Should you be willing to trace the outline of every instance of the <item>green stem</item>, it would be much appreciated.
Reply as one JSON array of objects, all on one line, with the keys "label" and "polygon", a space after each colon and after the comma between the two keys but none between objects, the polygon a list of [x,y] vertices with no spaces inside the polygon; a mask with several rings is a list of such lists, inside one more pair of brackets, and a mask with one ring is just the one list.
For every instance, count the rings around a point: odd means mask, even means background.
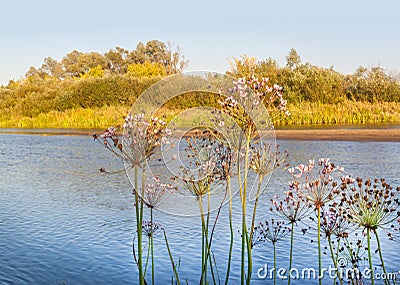
[{"label": "green stem", "polygon": [[[202,225],[202,272],[200,284],[207,284],[207,265],[208,259],[210,255],[210,247],[208,241],[208,228],[209,210],[208,212],[207,223],[204,218],[204,213],[202,203],[202,198],[200,195],[198,199]],[[213,277],[214,279],[214,274]]]},{"label": "green stem", "polygon": [[150,221],[151,225],[150,234],[150,239],[151,245],[150,243],[151,249],[151,254],[152,272],[152,285],[156,284],[155,283],[154,281],[155,277],[155,270],[154,265],[155,267],[154,260],[154,246],[153,239],[154,241],[153,232],[153,209],[151,206],[150,211]]},{"label": "green stem", "polygon": [[248,263],[247,266],[247,274],[246,285],[250,285],[251,278],[252,272],[252,265],[251,246],[249,238],[247,229],[246,216],[246,206],[247,192],[247,188],[249,164],[249,155],[251,135],[251,127],[250,125],[246,141],[245,160],[244,178],[242,206],[242,211],[243,217],[242,224],[242,233],[243,231],[242,240],[242,256],[244,259],[244,252],[247,244]]},{"label": "green stem", "polygon": [[207,213],[206,232],[206,259],[209,259],[210,263],[210,268],[214,284],[218,284],[216,282],[214,271],[213,268],[212,255],[210,254],[211,252],[211,238],[209,243],[208,240],[209,242],[208,236],[208,232],[210,216],[211,208],[211,190],[209,186],[207,195],[208,199]]},{"label": "green stem", "polygon": [[229,277],[230,273],[230,269],[232,256],[233,242],[234,238],[234,234],[232,220],[233,211],[232,200],[232,195],[230,181],[230,176],[227,176],[227,186],[229,193],[229,216],[230,236],[230,243],[228,259],[227,272],[226,274],[225,285],[228,285]]},{"label": "green stem", "polygon": [[[358,253],[357,255],[353,255],[353,251],[351,247],[350,248],[348,238],[346,238],[346,242],[345,243],[347,250],[348,250],[352,265],[352,267],[355,271],[356,267],[357,269],[356,262],[353,262],[353,258],[357,258]],[[355,285],[355,281],[354,278],[351,278],[351,283],[354,285]],[[337,255],[338,257],[339,252],[338,250]],[[340,248],[339,245],[338,248]]]},{"label": "green stem", "polygon": [[170,260],[173,270],[174,274],[177,284],[178,285],[180,285],[180,282],[178,272],[177,272],[175,264],[171,253],[167,238],[165,231],[163,230],[165,242],[166,242],[166,245]]},{"label": "green stem", "polygon": [[217,284],[215,276],[213,262],[212,255],[209,251],[208,254],[208,259],[210,264],[210,268],[213,281],[213,284]]},{"label": "green stem", "polygon": [[277,276],[276,271],[277,270],[276,263],[276,242],[273,242],[274,258],[274,285],[276,285],[276,274]]},{"label": "green stem", "polygon": [[[379,253],[382,266],[383,271],[386,277],[387,275],[388,277],[386,270],[381,249],[380,242],[377,230],[374,230],[375,235],[376,237],[378,249]],[[389,283],[388,282],[385,278],[384,281],[385,283]]]},{"label": "green stem", "polygon": [[249,285],[251,283],[252,267],[252,257],[251,240],[249,239],[249,235],[246,227],[246,241],[248,257],[248,268],[247,285]]},{"label": "green stem", "polygon": [[336,255],[333,250],[331,238],[330,234],[328,237],[328,242],[330,249],[331,256],[334,266],[336,270],[336,276],[335,276],[333,284],[336,284],[336,278],[338,278],[341,285],[343,285],[343,283],[340,276],[337,262]]},{"label": "green stem", "polygon": [[201,279],[200,284],[206,284],[206,277],[207,263],[205,251],[205,222],[204,218],[203,213],[202,196],[200,195],[198,198],[199,207],[201,220],[202,234],[202,251],[201,270]]},{"label": "green stem", "polygon": [[[338,261],[339,257],[340,250],[341,244],[341,238],[338,238],[337,241],[337,247],[335,255],[336,262]],[[341,284],[343,284],[343,278],[344,276],[342,271],[341,271],[337,273],[338,275],[339,281],[340,279]],[[350,259],[353,265],[352,266],[355,270],[355,267],[352,261],[353,255],[350,253],[351,258]],[[350,252],[352,252],[351,248],[350,251]],[[354,282],[353,279],[352,282]]]},{"label": "green stem", "polygon": [[320,225],[321,219],[321,214],[320,207],[317,207],[318,215],[318,253],[319,269],[318,273],[319,285],[322,285],[322,264],[321,239],[321,233],[320,235],[321,229],[321,223]]},{"label": "green stem", "polygon": [[367,228],[367,240],[368,252],[369,264],[371,272],[371,285],[374,285],[374,273],[372,261],[371,249],[370,238],[370,228]]},{"label": "green stem", "polygon": [[294,232],[294,223],[292,220],[291,225],[291,234],[290,245],[289,262],[289,270],[288,281],[288,285],[290,285],[291,281],[291,274],[292,262],[293,250]]},{"label": "green stem", "polygon": [[[245,230],[243,230],[243,225],[245,225],[245,216],[242,212],[242,231],[241,256],[241,285],[244,285],[245,283],[245,250],[244,252],[245,244],[245,238],[244,236]],[[238,163],[238,179],[239,189],[242,206],[242,211],[243,209],[243,186],[241,180],[241,174],[240,167],[240,163]],[[238,162],[240,159],[240,154],[238,150]]]},{"label": "green stem", "polygon": [[335,256],[335,257],[337,261],[339,257],[340,243],[341,239],[339,238],[337,241],[337,248]]},{"label": "green stem", "polygon": [[138,261],[139,279],[139,283],[140,285],[144,285],[145,284],[144,280],[143,269],[142,238],[142,219],[141,221],[142,215],[142,208],[141,204],[144,204],[139,200],[138,187],[138,166],[134,166],[134,176],[135,198],[136,220],[137,224],[138,246]]},{"label": "green stem", "polygon": [[146,276],[146,275],[148,264],[150,253],[150,247],[151,249],[150,237],[148,240],[148,247],[146,260],[145,264],[144,271],[143,275]]},{"label": "green stem", "polygon": [[261,189],[261,187],[263,179],[263,175],[260,175],[259,178],[258,186],[256,196],[256,198],[253,210],[252,220],[251,224],[250,239],[250,243],[252,240],[252,236],[253,238],[255,224],[256,214],[258,204],[259,196]]},{"label": "green stem", "polygon": [[143,219],[143,215],[144,209],[143,211],[144,205],[143,199],[145,192],[145,188],[146,172],[145,174],[146,165],[144,165],[142,172],[142,184],[140,200],[140,221],[142,226]]}]

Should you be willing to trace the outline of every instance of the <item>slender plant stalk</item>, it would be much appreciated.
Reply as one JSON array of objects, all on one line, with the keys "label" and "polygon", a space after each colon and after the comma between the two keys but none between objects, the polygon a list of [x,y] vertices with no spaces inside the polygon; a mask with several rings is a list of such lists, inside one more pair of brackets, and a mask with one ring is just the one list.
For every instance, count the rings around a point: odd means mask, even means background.
[{"label": "slender plant stalk", "polygon": [[229,194],[229,216],[230,236],[230,243],[228,259],[227,270],[225,282],[225,285],[228,285],[231,264],[232,254],[233,245],[234,235],[232,220],[233,211],[232,200],[232,194],[230,180],[230,176],[227,176],[227,186]]},{"label": "slender plant stalk", "polygon": [[216,284],[221,284],[220,279],[218,268],[216,262],[215,256],[216,255],[212,254],[213,267],[215,267],[217,273],[218,283],[213,283]]},{"label": "slender plant stalk", "polygon": [[210,268],[214,284],[218,284],[216,282],[214,271],[213,268],[212,255],[210,254],[211,250],[211,239],[209,243],[208,240],[208,230],[210,217],[211,207],[211,190],[209,187],[207,195],[208,199],[207,213],[206,232],[206,260],[209,259],[210,264]]},{"label": "slender plant stalk", "polygon": [[340,245],[340,241],[341,241],[340,237],[337,241],[337,248],[335,256],[336,255],[335,259],[336,258],[337,261],[339,257]]},{"label": "slender plant stalk", "polygon": [[150,240],[151,254],[152,272],[152,285],[156,284],[154,283],[155,275],[154,252],[154,246],[153,225],[153,209],[151,206],[150,211],[150,221],[151,225],[150,232]]},{"label": "slender plant stalk", "polygon": [[206,284],[207,280],[206,277],[207,263],[205,251],[205,246],[206,248],[205,241],[205,222],[204,218],[203,213],[202,196],[200,194],[198,197],[198,201],[200,213],[201,220],[202,234],[202,251],[201,270],[201,277],[200,284]]},{"label": "slender plant stalk", "polygon": [[368,252],[369,264],[371,272],[371,285],[374,285],[374,273],[372,261],[371,249],[370,238],[370,228],[367,228],[367,240]]},{"label": "slender plant stalk", "polygon": [[252,241],[252,237],[253,237],[255,223],[257,207],[258,206],[258,202],[261,189],[261,187],[263,179],[263,175],[259,175],[259,179],[257,191],[256,195],[256,199],[254,205],[252,218],[250,234],[250,241]]},{"label": "slender plant stalk", "polygon": [[176,268],[171,252],[168,242],[167,237],[165,231],[163,231],[164,235],[164,240],[165,238],[166,245],[170,260],[174,274],[177,284],[178,285],[180,285],[180,282],[178,273],[176,269]]},{"label": "slender plant stalk", "polygon": [[246,233],[245,233],[247,249],[248,257],[248,273],[246,283],[248,285],[250,285],[251,281],[252,269],[252,256],[251,241],[246,227]]},{"label": "slender plant stalk", "polygon": [[343,283],[339,273],[338,265],[336,255],[333,250],[331,238],[330,234],[328,237],[328,241],[330,249],[331,256],[334,266],[336,270],[336,275],[334,279],[334,284],[336,284],[336,278],[338,278],[341,285],[343,285]]},{"label": "slender plant stalk", "polygon": [[142,183],[141,187],[142,187],[140,203],[140,222],[142,226],[143,220],[144,204],[143,199],[145,192],[145,183],[146,175],[145,171],[146,167],[146,164],[145,164],[142,171]]},{"label": "slender plant stalk", "polygon": [[[353,251],[349,245],[346,246],[349,252],[350,257],[353,258]],[[352,266],[352,267],[355,271],[356,267],[356,263],[351,260]],[[353,277],[351,280],[351,283],[354,285],[356,285]],[[340,248],[338,244],[338,248],[337,255],[338,257],[339,252],[339,248]],[[348,243],[348,238],[347,241]]]},{"label": "slender plant stalk", "polygon": [[[386,275],[384,276],[388,276],[386,270],[381,249],[380,242],[377,230],[374,230],[375,235],[376,237],[378,248],[379,253],[382,266],[384,274]],[[385,278],[384,281],[385,283],[389,283],[388,282]]]},{"label": "slender plant stalk", "polygon": [[319,206],[317,207],[318,215],[318,253],[319,269],[318,273],[319,285],[322,285],[322,258],[321,253],[322,255],[321,248],[321,211]]},{"label": "slender plant stalk", "polygon": [[139,283],[140,285],[144,285],[143,265],[142,242],[142,213],[140,213],[143,208],[142,207],[142,201],[139,201],[138,186],[138,166],[134,166],[134,172],[135,202],[137,228],[138,242],[138,261],[139,279]]},{"label": "slender plant stalk", "polygon": [[[207,265],[208,259],[210,255],[210,248],[208,240],[208,227],[210,210],[208,210],[207,219],[207,221],[205,221],[204,216],[204,212],[202,202],[202,197],[200,196],[199,195],[198,200],[202,225],[202,273],[201,277],[200,284],[207,284]],[[215,278],[214,276],[213,274],[213,278]]]},{"label": "slender plant stalk", "polygon": [[276,263],[276,242],[273,242],[274,258],[274,285],[276,285],[276,273],[277,275],[276,270],[277,270]]},{"label": "slender plant stalk", "polygon": [[147,252],[146,261],[145,263],[143,275],[146,276],[148,266],[149,258],[151,254],[151,242],[149,237],[148,239],[148,248]]},{"label": "slender plant stalk", "polygon": [[214,270],[214,266],[213,265],[215,261],[214,259],[213,261],[213,255],[209,253],[211,252],[209,250],[208,252],[208,258],[210,265],[210,269],[213,281],[213,284],[219,284],[216,281]]},{"label": "slender plant stalk", "polygon": [[[245,221],[245,214],[242,212],[242,234],[241,253],[241,285],[244,285],[245,283],[245,254],[244,250],[245,246],[245,238],[244,236],[245,230],[243,230],[243,225]],[[241,182],[241,177],[240,164],[238,163],[238,179],[239,189],[242,206],[242,210],[243,212],[243,186]],[[238,160],[239,162],[240,157],[240,153],[238,151]]]},{"label": "slender plant stalk", "polygon": [[243,217],[242,224],[242,256],[244,259],[244,252],[246,247],[247,249],[248,258],[247,270],[247,274],[246,285],[250,285],[251,278],[252,272],[252,265],[251,246],[251,242],[249,238],[247,230],[246,215],[246,210],[247,188],[248,176],[249,166],[248,164],[251,135],[251,125],[248,131],[246,142],[245,158],[244,181],[243,189],[242,206],[242,213]]},{"label": "slender plant stalk", "polygon": [[[228,191],[226,190],[223,198],[218,209],[213,225],[210,236],[208,246],[208,254],[210,261],[210,267],[213,279],[214,284],[217,284],[215,277],[214,271],[214,267],[215,268],[217,275],[218,280],[218,284],[220,284],[220,278],[218,268],[216,262],[215,255],[211,252],[211,248],[216,226],[221,212],[222,207],[226,198],[227,194]],[[211,197],[211,191],[209,191],[209,197],[210,199]],[[209,198],[209,204],[210,206],[211,202]],[[211,213],[210,209],[208,213]]]},{"label": "slender plant stalk", "polygon": [[[141,195],[139,200],[140,204],[140,220],[141,230],[142,228],[143,222],[144,205],[143,196],[144,198],[145,188],[145,183],[146,175],[145,171],[146,167],[146,164],[145,164],[142,170],[142,175]],[[140,246],[143,246],[143,231],[142,229],[141,231],[141,239],[142,245]],[[147,282],[145,280],[145,274],[143,274],[143,281],[146,285]],[[143,251],[142,249],[142,253],[143,255]],[[143,261],[143,256],[142,259]]]},{"label": "slender plant stalk", "polygon": [[293,250],[294,232],[294,224],[295,224],[292,220],[291,225],[291,232],[290,245],[289,262],[289,270],[288,281],[288,285],[290,285],[291,281],[291,274],[292,262]]}]

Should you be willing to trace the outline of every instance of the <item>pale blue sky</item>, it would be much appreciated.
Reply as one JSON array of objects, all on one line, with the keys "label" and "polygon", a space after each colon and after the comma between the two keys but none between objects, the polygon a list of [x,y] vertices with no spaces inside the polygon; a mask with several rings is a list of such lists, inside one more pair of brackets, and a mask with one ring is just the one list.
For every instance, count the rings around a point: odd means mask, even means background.
[{"label": "pale blue sky", "polygon": [[180,47],[190,63],[187,70],[208,70],[224,72],[228,69],[228,59],[246,54],[262,59],[272,57],[282,65],[289,50],[293,47],[297,50],[303,61],[326,67],[334,66],[338,71],[345,73],[353,73],[357,67],[378,65],[391,71],[400,72],[400,1],[395,0],[367,1],[338,0],[334,1],[290,1],[286,0],[266,1],[254,1],[234,0],[228,1],[206,0],[189,2],[189,0],[164,1],[100,0],[1,0],[0,33],[1,40],[0,65],[0,84],[6,84],[11,79],[17,80],[23,77],[30,66],[40,67],[44,58],[50,56],[59,60],[67,53],[75,49],[85,52],[91,51],[104,52],[117,46],[133,50],[139,41],[146,42],[152,39],[172,42]]}]

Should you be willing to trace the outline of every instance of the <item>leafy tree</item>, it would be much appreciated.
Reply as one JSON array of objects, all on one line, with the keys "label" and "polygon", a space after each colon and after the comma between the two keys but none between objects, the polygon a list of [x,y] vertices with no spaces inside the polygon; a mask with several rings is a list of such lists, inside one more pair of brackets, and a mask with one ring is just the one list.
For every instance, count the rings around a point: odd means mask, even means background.
[{"label": "leafy tree", "polygon": [[184,68],[188,65],[188,62],[182,54],[178,46],[174,51],[170,43],[166,44],[157,40],[153,40],[144,44],[139,42],[135,50],[131,51],[128,56],[128,63],[144,64],[146,62],[157,63],[164,67],[166,72],[168,75],[182,72]]},{"label": "leafy tree", "polygon": [[233,57],[233,61],[229,61],[230,69],[228,72],[228,74],[235,76],[247,77],[255,74],[257,66],[257,59],[254,57],[249,56],[245,55],[243,55],[238,58]]},{"label": "leafy tree", "polygon": [[255,73],[259,76],[265,77],[269,78],[270,81],[276,83],[280,85],[283,85],[283,81],[281,80],[282,74],[281,70],[279,68],[277,61],[271,58],[266,59],[258,62]]},{"label": "leafy tree", "polygon": [[128,75],[134,77],[142,78],[143,77],[154,78],[152,77],[165,76],[166,72],[165,67],[158,63],[151,63],[147,61],[142,64],[143,63],[135,63],[128,65]]},{"label": "leafy tree", "polygon": [[128,55],[128,63],[143,63],[147,60],[145,56],[145,45],[141,42],[139,42],[136,47],[136,50],[132,50]]},{"label": "leafy tree", "polygon": [[167,71],[167,74],[174,74],[182,72],[188,65],[189,61],[185,58],[179,46],[177,46],[174,51],[170,42],[167,42],[168,47],[167,51],[169,60],[166,65],[164,65]]},{"label": "leafy tree", "polygon": [[308,63],[299,66],[293,69],[287,67],[286,72],[286,81],[285,86],[290,98],[293,100],[302,101],[310,101],[324,103],[336,103],[344,99],[344,92],[343,88],[344,76],[334,70],[311,65]]},{"label": "leafy tree", "polygon": [[293,69],[294,68],[299,66],[301,62],[301,59],[299,55],[295,49],[293,48],[292,47],[287,56],[286,55],[286,59],[287,63],[286,66]]},{"label": "leafy tree", "polygon": [[78,77],[82,74],[87,73],[90,69],[95,67],[100,66],[105,70],[108,66],[108,60],[102,55],[96,52],[84,53],[74,50],[73,52],[69,53],[62,59],[62,63],[64,67],[65,71],[68,76],[74,77]]},{"label": "leafy tree", "polygon": [[400,102],[400,82],[394,77],[389,76],[382,67],[373,67],[369,69],[362,66],[360,66],[354,74],[346,77],[346,94],[349,99],[373,102],[391,101]]},{"label": "leafy tree", "polygon": [[46,75],[46,73],[42,71],[39,68],[39,70],[32,66],[31,66],[29,70],[26,73],[25,77],[31,79],[29,80],[40,79],[44,79]]},{"label": "leafy tree", "polygon": [[95,67],[90,69],[90,70],[85,73],[80,75],[80,78],[87,78],[91,77],[102,78],[104,76],[104,72],[103,68],[99,65]]},{"label": "leafy tree", "polygon": [[72,77],[74,76],[78,76],[82,73],[84,73],[84,69],[83,71],[81,66],[80,68],[80,59],[83,55],[83,53],[76,50],[74,50],[66,55],[62,60],[62,63],[64,67],[66,74],[67,75]]},{"label": "leafy tree", "polygon": [[112,73],[117,74],[122,74],[126,73],[128,62],[127,64],[127,59],[129,52],[129,51],[120,47],[116,47],[115,50],[111,49],[104,55],[105,57],[108,61],[108,68]]},{"label": "leafy tree", "polygon": [[44,73],[50,76],[58,78],[62,78],[64,74],[64,72],[62,64],[54,59],[50,57],[48,57],[44,59],[44,62],[39,70]]}]

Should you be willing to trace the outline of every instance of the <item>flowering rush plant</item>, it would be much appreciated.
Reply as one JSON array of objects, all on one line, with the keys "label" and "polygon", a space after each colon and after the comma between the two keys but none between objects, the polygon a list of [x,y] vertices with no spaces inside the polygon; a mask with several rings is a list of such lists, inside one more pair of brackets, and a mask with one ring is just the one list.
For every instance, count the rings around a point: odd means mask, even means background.
[{"label": "flowering rush plant", "polygon": [[[116,127],[110,127],[105,132],[100,135],[94,134],[93,138],[101,143],[110,151],[123,161],[125,165],[125,170],[130,169],[134,169],[134,186],[133,193],[135,197],[136,222],[137,232],[137,245],[138,257],[134,254],[139,273],[139,284],[145,284],[145,269],[143,263],[143,247],[142,243],[143,237],[143,229],[147,232],[146,234],[149,238],[149,249],[151,249],[152,273],[152,284],[154,284],[154,274],[153,229],[155,229],[153,221],[153,208],[159,206],[166,191],[172,191],[176,188],[171,184],[162,183],[156,176],[152,178],[153,182],[152,184],[146,176],[146,164],[160,153],[161,146],[169,143],[168,139],[171,135],[171,131],[166,126],[166,122],[156,117],[146,118],[144,113],[132,115],[128,114],[122,127],[123,134],[118,134]],[[143,217],[144,205],[150,208],[150,222],[144,222]],[[139,180],[143,182],[139,186]],[[103,173],[106,170],[102,169]]]},{"label": "flowering rush plant", "polygon": [[[153,209],[162,209],[163,205],[170,205],[168,198],[191,203],[190,208],[197,210],[201,220],[201,245],[198,250],[201,262],[198,266],[200,284],[223,284],[239,283],[230,273],[232,268],[240,261],[240,284],[250,284],[252,279],[252,251],[265,243],[272,242],[275,269],[276,265],[276,248],[290,235],[289,272],[292,267],[295,229],[307,220],[317,224],[319,277],[322,272],[322,256],[324,238],[329,247],[334,267],[339,270],[339,256],[346,252],[356,261],[360,260],[358,250],[351,245],[350,235],[358,229],[362,229],[363,237],[367,236],[368,260],[373,271],[370,238],[370,233],[375,233],[382,269],[386,273],[377,230],[390,230],[389,239],[397,240],[400,227],[398,189],[394,189],[384,180],[364,180],[345,175],[343,167],[339,167],[326,157],[290,168],[287,162],[288,153],[279,149],[265,133],[272,130],[271,121],[290,114],[283,87],[270,83],[268,78],[252,77],[233,79],[220,88],[217,81],[206,85],[213,89],[218,84],[217,104],[210,116],[211,127],[200,124],[198,134],[176,138],[168,127],[168,122],[156,117],[149,117],[142,113],[129,113],[121,127],[110,127],[101,135],[94,134],[93,138],[122,161],[133,186],[136,226],[136,232],[133,243],[135,261],[138,272],[138,284],[156,284],[155,259],[153,241],[162,230],[172,269],[172,284],[180,284],[178,264],[174,261],[165,228],[153,218]],[[216,227],[222,226],[219,216],[228,218],[230,239],[224,267],[217,266],[218,258],[214,256],[213,245],[218,241],[213,238]],[[280,169],[287,169],[291,182],[282,186],[282,193],[264,202],[262,193],[267,187],[270,175]],[[185,156],[165,155],[166,145],[172,150],[185,149]],[[358,284],[357,280],[339,277],[333,282]],[[265,217],[265,212],[257,211],[258,205],[266,206],[271,217]],[[180,163],[173,173],[170,161]],[[163,84],[172,90],[176,85],[174,80],[174,85]],[[161,90],[154,88],[156,95],[160,96]],[[195,86],[206,76],[197,79]],[[303,234],[309,234],[308,230],[302,229]],[[362,242],[357,242],[357,248],[361,247]],[[226,209],[228,215],[220,215]],[[235,225],[233,221],[239,221],[240,225]],[[289,274],[288,285],[292,281]],[[216,210],[215,216],[210,212]],[[102,168],[102,172],[109,172]]]}]

